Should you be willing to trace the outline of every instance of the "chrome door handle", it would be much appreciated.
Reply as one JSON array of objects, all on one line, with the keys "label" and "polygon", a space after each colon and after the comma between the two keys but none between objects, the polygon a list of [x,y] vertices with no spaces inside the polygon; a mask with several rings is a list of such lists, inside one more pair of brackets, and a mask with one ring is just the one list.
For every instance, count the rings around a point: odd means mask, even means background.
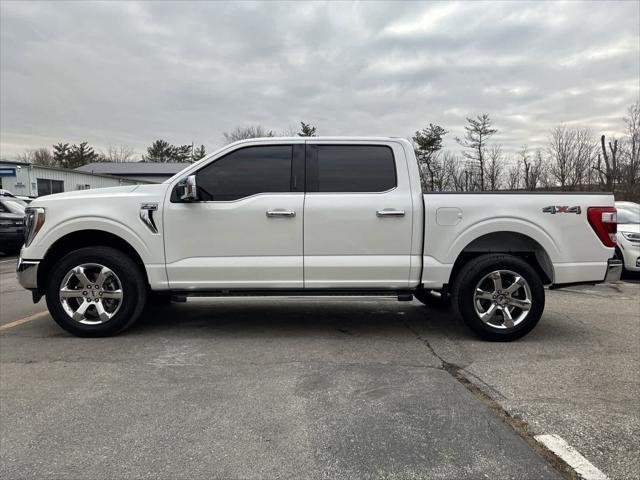
[{"label": "chrome door handle", "polygon": [[375,214],[379,217],[394,216],[403,216],[405,215],[405,211],[403,210],[389,209],[385,209],[381,210],[378,210]]},{"label": "chrome door handle", "polygon": [[282,209],[276,209],[272,210],[268,210],[265,215],[268,217],[295,217],[296,213],[295,211],[286,210]]}]

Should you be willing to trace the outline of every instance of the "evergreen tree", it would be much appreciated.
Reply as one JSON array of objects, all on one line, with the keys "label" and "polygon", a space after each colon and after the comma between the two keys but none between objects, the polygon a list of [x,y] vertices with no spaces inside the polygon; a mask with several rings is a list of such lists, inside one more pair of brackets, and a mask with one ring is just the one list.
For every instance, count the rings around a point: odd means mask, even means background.
[{"label": "evergreen tree", "polygon": [[206,154],[205,146],[203,144],[199,147],[194,148],[192,156],[193,161],[197,161],[203,158]]},{"label": "evergreen tree", "polygon": [[60,167],[67,163],[67,158],[69,154],[70,146],[68,143],[59,143],[53,146],[53,155],[54,165]]},{"label": "evergreen tree", "polygon": [[487,143],[490,137],[496,133],[498,129],[492,128],[492,122],[488,114],[477,115],[476,119],[467,117],[468,124],[464,127],[466,132],[464,139],[456,138],[456,141],[469,151],[463,151],[463,155],[468,159],[476,163],[477,173],[479,176],[479,189],[483,191],[485,188],[484,174],[485,174],[486,153]]},{"label": "evergreen tree", "polygon": [[164,163],[173,161],[174,151],[175,147],[167,142],[163,140],[155,140],[151,146],[147,148],[147,154],[142,156],[142,160],[145,162],[155,162]]},{"label": "evergreen tree", "polygon": [[175,162],[182,163],[191,161],[192,153],[192,145],[182,145],[180,146],[172,146],[172,159],[169,161]]},{"label": "evergreen tree", "polygon": [[[430,123],[429,126],[421,131],[417,131],[413,137],[415,153],[421,171],[423,186],[427,191],[434,191],[436,180],[439,176],[442,167],[437,160],[437,153],[441,150],[443,137],[448,133],[444,128]],[[424,178],[424,168],[426,168],[428,174],[428,178]]]},{"label": "evergreen tree", "polygon": [[72,145],[69,150],[61,165],[63,168],[74,169],[87,164],[98,160],[98,155],[91,146],[90,148],[87,142],[83,142],[79,145]]},{"label": "evergreen tree", "polygon": [[299,133],[298,131],[298,136],[303,137],[312,137],[316,136],[316,127],[314,127],[310,124],[307,124],[303,122],[300,122],[301,126],[301,129]]}]

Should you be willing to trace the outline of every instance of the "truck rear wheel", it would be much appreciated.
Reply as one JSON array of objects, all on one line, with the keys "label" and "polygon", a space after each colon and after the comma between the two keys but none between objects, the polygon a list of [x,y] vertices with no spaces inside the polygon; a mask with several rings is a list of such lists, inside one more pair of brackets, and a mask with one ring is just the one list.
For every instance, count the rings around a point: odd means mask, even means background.
[{"label": "truck rear wheel", "polygon": [[532,330],[540,319],[544,309],[545,295],[543,283],[538,274],[528,263],[515,256],[502,254],[488,254],[476,258],[468,262],[459,273],[454,283],[453,292],[453,304],[466,324],[477,334],[485,339],[493,341],[511,341],[522,337]]},{"label": "truck rear wheel", "polygon": [[54,320],[65,330],[75,335],[83,337],[97,337],[117,334],[133,324],[141,314],[146,302],[146,286],[143,274],[134,261],[117,249],[99,246],[82,248],[66,255],[53,266],[48,276],[45,294],[48,308]]}]

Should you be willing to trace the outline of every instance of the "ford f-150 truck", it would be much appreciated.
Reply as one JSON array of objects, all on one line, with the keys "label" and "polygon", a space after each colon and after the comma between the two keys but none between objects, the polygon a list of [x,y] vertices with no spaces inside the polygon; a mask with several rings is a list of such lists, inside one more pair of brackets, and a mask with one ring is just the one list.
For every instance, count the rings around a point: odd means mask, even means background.
[{"label": "ford f-150 truck", "polygon": [[25,241],[16,270],[21,285],[32,291],[35,302],[44,295],[52,318],[64,329],[78,336],[103,336],[121,332],[139,317],[147,301],[182,301],[191,296],[306,295],[392,295],[403,301],[414,297],[426,304],[450,302],[473,332],[489,340],[513,340],[526,334],[538,323],[545,305],[545,285],[553,288],[579,283],[597,283],[619,278],[622,264],[615,259],[616,212],[611,194],[505,193],[422,193],[418,164],[411,143],[400,138],[310,138],[254,139],[233,143],[193,164],[164,183],[68,192],[35,199],[27,209]]}]

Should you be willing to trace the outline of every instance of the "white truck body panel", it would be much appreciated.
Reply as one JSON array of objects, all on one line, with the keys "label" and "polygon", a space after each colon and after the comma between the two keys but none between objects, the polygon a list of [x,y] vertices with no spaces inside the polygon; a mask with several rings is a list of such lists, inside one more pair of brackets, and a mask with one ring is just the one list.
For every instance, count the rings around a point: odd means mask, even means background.
[{"label": "white truck body panel", "polygon": [[[414,209],[412,198],[411,178],[408,171],[406,158],[402,142],[367,142],[391,146],[396,160],[397,187],[381,193],[332,193],[312,192],[306,193],[304,213],[304,234],[305,288],[391,288],[396,289],[409,288],[411,283],[410,274],[413,235]],[[383,210],[395,210],[404,212],[403,216],[378,216],[378,212]],[[324,143],[335,145],[349,142],[330,140],[312,140],[308,142],[320,145]]]},{"label": "white truck body panel", "polygon": [[[608,195],[590,194],[512,194],[508,193],[462,194],[425,194],[425,267],[422,281],[432,288],[438,288],[442,282],[446,283],[452,267],[461,252],[476,239],[497,232],[512,232],[524,235],[537,242],[541,246],[553,265],[552,282],[558,284],[578,282],[588,280],[601,281],[604,277],[608,259],[613,255],[613,249],[605,247],[587,222],[586,213],[589,206],[612,206],[612,197]],[[551,205],[576,206],[581,207],[581,214],[569,213],[555,214],[543,213],[543,208]],[[455,222],[439,221],[448,210],[456,212]],[[441,271],[440,275],[434,275],[434,270]]]},{"label": "white truck body panel", "polygon": [[[589,206],[614,206],[613,196],[608,194],[466,193],[422,194],[417,163],[410,143],[404,139],[386,138],[311,138],[255,139],[231,144],[187,168],[163,184],[88,190],[51,195],[34,200],[30,206],[46,208],[46,221],[32,243],[21,251],[21,258],[36,261],[44,259],[50,247],[65,236],[83,230],[108,232],[127,242],[138,254],[145,268],[151,290],[279,289],[411,289],[420,286],[437,289],[448,283],[456,260],[482,237],[500,232],[525,236],[539,247],[539,261],[546,262],[551,282],[557,284],[603,280],[614,249],[605,247],[587,222],[586,213]],[[324,144],[386,145],[392,149],[396,163],[397,187],[382,193],[319,193],[315,192],[263,193],[233,201],[171,203],[170,196],[178,182],[205,165],[244,145],[306,144]],[[159,231],[153,234],[140,218],[142,203],[158,206],[153,215]],[[550,205],[580,207],[582,213],[543,213],[542,209]],[[268,218],[266,212],[274,208],[295,211],[295,216],[287,218]],[[405,216],[379,217],[376,212],[387,209],[405,211]],[[494,249],[490,242],[479,246],[486,252]],[[495,250],[504,251],[503,245],[496,245]]]},{"label": "white truck body panel", "polygon": [[[223,202],[179,203],[166,202],[164,212],[165,247],[168,279],[172,289],[182,289],[252,288],[303,288],[303,219],[304,193],[286,193],[282,194],[260,194],[235,201]],[[267,218],[266,210],[283,209],[297,213],[293,218]]]}]

